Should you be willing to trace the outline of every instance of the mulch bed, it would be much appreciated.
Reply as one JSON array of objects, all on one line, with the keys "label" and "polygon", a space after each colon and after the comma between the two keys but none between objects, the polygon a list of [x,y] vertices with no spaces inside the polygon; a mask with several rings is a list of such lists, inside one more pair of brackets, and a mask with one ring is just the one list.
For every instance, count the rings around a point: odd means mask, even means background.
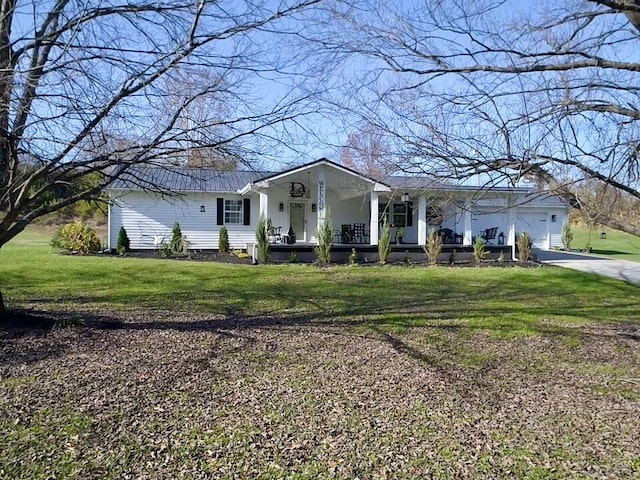
[{"label": "mulch bed", "polygon": [[[451,324],[438,324],[393,332],[366,326],[366,317],[319,322],[307,317],[224,317],[160,311],[127,313],[81,310],[73,312],[20,311],[12,326],[0,330],[0,478],[76,477],[81,478],[471,478],[637,478],[640,474],[640,335],[636,325],[559,326],[549,320],[548,333],[536,338],[501,340]],[[46,323],[66,315],[85,318],[86,327],[53,329]],[[563,336],[560,326],[572,334]]]}]

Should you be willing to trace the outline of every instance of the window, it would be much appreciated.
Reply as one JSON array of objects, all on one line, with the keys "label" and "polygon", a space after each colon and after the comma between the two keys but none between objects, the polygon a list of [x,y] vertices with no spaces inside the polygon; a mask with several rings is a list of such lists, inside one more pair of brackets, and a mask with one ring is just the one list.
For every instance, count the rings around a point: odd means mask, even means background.
[{"label": "window", "polygon": [[243,207],[243,203],[242,199],[237,200],[233,199],[224,199],[224,224],[241,224],[243,219],[242,217]]},{"label": "window", "polygon": [[390,226],[397,227],[405,227],[409,225],[407,224],[408,204],[406,201],[401,203],[383,204],[379,204],[379,224],[382,225],[385,220],[390,223]]},{"label": "window", "polygon": [[557,215],[553,214],[551,216],[551,222],[555,222],[553,223],[557,222]]},{"label": "window", "polygon": [[407,202],[401,203],[393,203],[393,216],[392,225],[396,227],[404,227],[408,225],[406,225],[407,211]]}]

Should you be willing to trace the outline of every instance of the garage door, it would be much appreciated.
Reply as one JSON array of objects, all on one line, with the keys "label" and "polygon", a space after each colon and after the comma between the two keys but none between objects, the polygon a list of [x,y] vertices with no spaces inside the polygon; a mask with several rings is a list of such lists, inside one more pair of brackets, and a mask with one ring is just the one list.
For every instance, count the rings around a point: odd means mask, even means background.
[{"label": "garage door", "polygon": [[548,248],[547,241],[547,213],[519,212],[518,215],[516,225],[516,230],[518,234],[526,230],[532,238],[533,246],[536,248]]}]

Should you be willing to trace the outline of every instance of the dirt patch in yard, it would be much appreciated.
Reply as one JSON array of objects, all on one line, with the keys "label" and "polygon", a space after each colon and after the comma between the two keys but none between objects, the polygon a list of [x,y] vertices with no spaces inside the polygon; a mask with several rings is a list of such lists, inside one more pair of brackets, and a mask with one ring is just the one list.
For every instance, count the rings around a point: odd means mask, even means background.
[{"label": "dirt patch in yard", "polygon": [[[636,325],[559,325],[552,322],[540,337],[502,340],[460,325],[434,321],[433,326],[383,331],[363,318],[318,322],[308,317],[225,317],[166,312],[125,313],[81,311],[50,314],[27,311],[0,332],[0,478],[76,477],[81,478],[548,478],[628,478],[640,475],[640,422],[640,338]],[[52,329],[50,324],[63,317],[81,318],[85,327]]]}]

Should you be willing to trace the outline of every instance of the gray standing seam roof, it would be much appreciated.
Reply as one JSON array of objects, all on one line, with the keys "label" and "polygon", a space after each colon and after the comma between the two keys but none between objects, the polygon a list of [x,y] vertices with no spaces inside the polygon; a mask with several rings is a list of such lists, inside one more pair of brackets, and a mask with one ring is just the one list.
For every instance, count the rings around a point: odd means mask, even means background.
[{"label": "gray standing seam roof", "polygon": [[252,182],[265,176],[266,172],[236,171],[222,171],[207,169],[171,167],[166,168],[134,167],[130,169],[110,185],[108,189],[131,190],[160,190],[182,192],[196,191],[211,192],[234,192]]}]

